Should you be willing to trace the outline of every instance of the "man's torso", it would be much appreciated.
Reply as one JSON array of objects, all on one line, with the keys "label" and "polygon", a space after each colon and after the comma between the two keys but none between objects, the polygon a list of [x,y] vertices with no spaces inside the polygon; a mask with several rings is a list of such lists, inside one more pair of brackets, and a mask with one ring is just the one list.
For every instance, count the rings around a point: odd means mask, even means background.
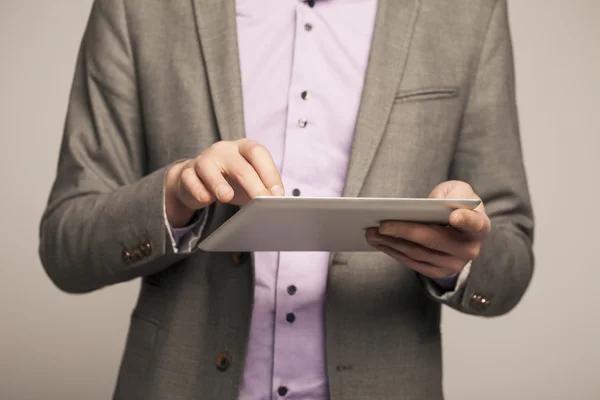
[{"label": "man's torso", "polygon": [[[342,196],[423,197],[438,183],[447,179],[469,86],[493,2],[453,2],[430,0],[380,0],[369,64],[355,127]],[[197,253],[159,274],[143,279],[141,293],[133,315],[115,398],[174,399],[209,398],[236,398],[242,380],[254,302],[254,276],[251,258],[237,255]],[[244,71],[239,71],[234,1],[209,0],[154,2],[131,0],[125,2],[144,124],[146,161],[148,173],[178,159],[195,156],[218,140],[232,140],[253,134],[243,113],[249,106],[245,102],[261,93],[256,87],[251,98],[241,96]],[[428,298],[414,274],[383,254],[335,253],[325,281],[324,330],[326,369],[332,399],[371,399],[376,398],[441,399],[441,352],[439,324],[440,306]],[[233,207],[221,205],[208,220],[207,234],[236,211]],[[324,112],[296,99],[300,105],[288,108],[316,114]],[[297,119],[286,115],[286,125]],[[290,135],[305,131],[293,128]]]}]

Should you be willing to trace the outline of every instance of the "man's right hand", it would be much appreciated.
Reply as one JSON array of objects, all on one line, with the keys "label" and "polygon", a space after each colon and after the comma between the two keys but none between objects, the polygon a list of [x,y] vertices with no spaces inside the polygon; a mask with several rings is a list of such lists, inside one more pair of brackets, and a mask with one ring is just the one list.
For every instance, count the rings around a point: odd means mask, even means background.
[{"label": "man's right hand", "polygon": [[222,141],[216,143],[195,158],[180,162],[174,165],[167,171],[165,181],[165,202],[167,218],[172,227],[176,228],[185,226],[190,220],[196,211],[209,205],[216,201],[238,205],[244,205],[256,196],[284,196],[284,189],[280,174],[268,150],[263,146],[247,138],[235,141]]}]

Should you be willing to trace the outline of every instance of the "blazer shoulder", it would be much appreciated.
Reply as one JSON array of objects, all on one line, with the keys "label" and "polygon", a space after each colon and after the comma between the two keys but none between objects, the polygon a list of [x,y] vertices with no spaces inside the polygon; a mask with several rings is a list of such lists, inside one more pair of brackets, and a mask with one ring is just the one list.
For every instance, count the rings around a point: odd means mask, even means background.
[{"label": "blazer shoulder", "polygon": [[496,10],[499,8],[506,8],[506,0],[418,0],[421,2],[420,13],[420,20],[427,29],[439,32],[443,32],[457,40],[459,39],[466,43],[478,43],[480,39],[484,36]]},{"label": "blazer shoulder", "polygon": [[421,10],[425,12],[431,12],[443,16],[450,17],[454,19],[460,17],[460,21],[484,24],[487,23],[492,14],[497,7],[506,7],[507,0],[424,0],[420,0],[421,4]]},{"label": "blazer shoulder", "polygon": [[[130,18],[136,11],[144,9],[144,0],[93,0],[92,11],[101,14],[105,19],[127,23]],[[150,5],[146,5],[147,9]]]},{"label": "blazer shoulder", "polygon": [[92,11],[98,12],[107,17],[117,17],[125,12],[125,4],[127,0],[94,0],[92,4]]}]

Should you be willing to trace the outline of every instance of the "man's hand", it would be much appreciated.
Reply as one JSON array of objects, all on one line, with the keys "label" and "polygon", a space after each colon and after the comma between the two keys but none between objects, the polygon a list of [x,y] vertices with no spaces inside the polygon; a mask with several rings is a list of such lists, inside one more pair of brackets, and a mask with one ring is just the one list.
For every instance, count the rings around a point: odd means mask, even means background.
[{"label": "man's hand", "polygon": [[[450,226],[442,226],[395,221],[385,221],[378,228],[370,228],[366,234],[367,241],[379,250],[392,257],[406,266],[430,278],[442,278],[460,272],[468,262],[474,260],[479,254],[483,240],[488,236],[491,230],[491,223],[485,212],[483,202],[474,210],[462,209],[456,210],[451,213],[449,218]],[[467,183],[459,181],[447,181],[437,186],[430,194],[429,198],[479,198]]]},{"label": "man's hand", "polygon": [[236,141],[225,141],[217,142],[194,159],[190,159],[173,165],[166,174],[165,183],[165,198],[166,212],[169,223],[175,228],[185,226],[196,211],[211,204],[216,201],[238,205],[244,205],[256,196],[284,196],[283,184],[278,170],[268,150],[261,145],[248,139],[243,139]]}]

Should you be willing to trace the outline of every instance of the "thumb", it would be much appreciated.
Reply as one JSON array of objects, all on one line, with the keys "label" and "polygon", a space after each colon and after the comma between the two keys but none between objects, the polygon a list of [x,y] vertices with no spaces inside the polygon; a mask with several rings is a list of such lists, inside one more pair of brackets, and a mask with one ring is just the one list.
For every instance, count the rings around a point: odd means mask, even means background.
[{"label": "thumb", "polygon": [[478,198],[469,184],[462,181],[453,180],[447,181],[441,183],[433,189],[428,198],[437,198],[441,199],[448,198]]},{"label": "thumb", "polygon": [[[481,199],[474,191],[472,187],[467,183],[463,181],[452,180],[452,181],[443,182],[434,188],[428,198],[449,199]],[[485,213],[485,207],[482,201],[474,210],[475,211]]]}]

